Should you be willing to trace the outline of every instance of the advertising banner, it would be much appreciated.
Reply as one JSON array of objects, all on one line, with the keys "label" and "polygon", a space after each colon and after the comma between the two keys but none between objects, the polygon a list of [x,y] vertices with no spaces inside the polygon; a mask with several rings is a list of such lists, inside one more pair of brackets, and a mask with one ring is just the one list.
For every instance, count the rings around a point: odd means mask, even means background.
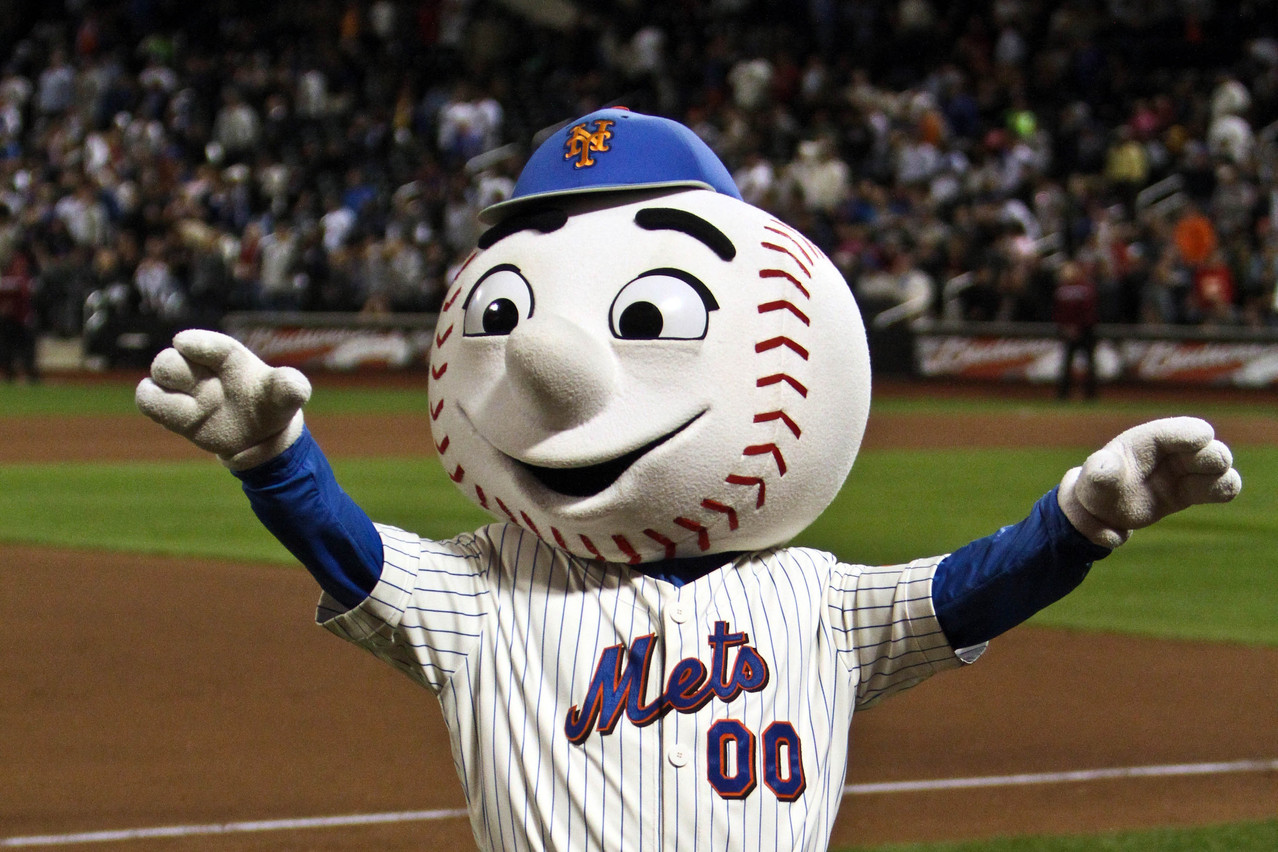
[{"label": "advertising banner", "polygon": [[[1278,386],[1278,342],[1191,339],[1102,340],[1097,347],[1097,373],[1102,381],[1124,380],[1151,383],[1192,384],[1259,388]],[[1043,383],[1055,381],[1061,372],[1062,345],[1056,338],[946,334],[942,335],[922,334],[916,338],[916,365],[919,376],[1001,380]]]},{"label": "advertising banner", "polygon": [[275,366],[290,366],[305,370],[316,369],[339,371],[402,369],[425,369],[432,333],[428,329],[345,327],[310,327],[258,325],[235,329],[233,335],[265,361]]}]

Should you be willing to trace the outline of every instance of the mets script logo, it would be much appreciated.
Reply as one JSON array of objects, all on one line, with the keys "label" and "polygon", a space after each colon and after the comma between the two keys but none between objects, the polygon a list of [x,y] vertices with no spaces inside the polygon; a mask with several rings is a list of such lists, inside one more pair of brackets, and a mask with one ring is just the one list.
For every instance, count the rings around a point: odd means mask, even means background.
[{"label": "mets script logo", "polygon": [[[732,632],[728,623],[719,620],[706,638],[712,652],[710,665],[696,658],[681,659],[670,671],[659,694],[648,699],[647,694],[653,673],[656,636],[649,634],[635,639],[628,648],[620,644],[603,649],[583,703],[568,710],[564,730],[570,742],[581,746],[594,730],[609,735],[623,716],[636,726],[649,725],[670,712],[695,713],[716,698],[725,703],[735,702],[742,694],[759,692],[767,686],[770,674],[767,662],[750,643],[746,632]],[[756,791],[760,779],[779,801],[795,802],[806,790],[801,739],[794,725],[784,720],[772,720],[762,732],[755,732],[737,718],[722,718],[709,725],[703,734],[705,779],[720,797],[730,800],[742,800]]]},{"label": "mets script logo", "polygon": [[749,645],[749,635],[744,632],[733,633],[726,622],[715,622],[715,632],[706,637],[713,653],[710,667],[697,658],[683,659],[671,670],[661,693],[649,701],[645,698],[654,662],[655,637],[651,634],[637,638],[630,647],[628,657],[624,645],[611,646],[602,652],[584,702],[570,709],[565,722],[565,732],[572,743],[580,744],[596,729],[602,734],[610,733],[623,715],[637,726],[650,724],[671,711],[694,713],[715,698],[727,703],[734,701],[742,692],[757,692],[765,687],[769,679],[769,667],[757,650]]},{"label": "mets script logo", "polygon": [[583,168],[592,166],[597,162],[591,154],[610,151],[609,142],[613,134],[608,128],[616,122],[610,120],[598,119],[593,122],[594,131],[587,130],[587,122],[572,127],[565,143],[566,154],[564,158],[568,160],[575,158],[574,168]]}]

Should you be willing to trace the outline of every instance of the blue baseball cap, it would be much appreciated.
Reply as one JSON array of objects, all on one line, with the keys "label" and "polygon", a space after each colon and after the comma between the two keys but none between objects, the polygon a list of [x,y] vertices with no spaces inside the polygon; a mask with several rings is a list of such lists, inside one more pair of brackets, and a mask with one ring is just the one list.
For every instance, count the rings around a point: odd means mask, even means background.
[{"label": "blue baseball cap", "polygon": [[481,221],[492,224],[517,209],[539,200],[588,193],[681,187],[709,189],[741,200],[741,196],[728,170],[708,146],[686,126],[672,120],[614,107],[592,112],[555,132],[533,152],[521,173],[509,198],[484,209],[480,214]]}]

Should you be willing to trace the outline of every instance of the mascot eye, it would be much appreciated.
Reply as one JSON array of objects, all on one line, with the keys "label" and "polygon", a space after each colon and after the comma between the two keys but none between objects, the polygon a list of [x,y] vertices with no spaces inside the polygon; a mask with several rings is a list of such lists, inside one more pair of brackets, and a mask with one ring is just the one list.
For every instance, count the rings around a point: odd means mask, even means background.
[{"label": "mascot eye", "polygon": [[708,325],[708,312],[718,308],[717,301],[701,281],[681,270],[661,269],[646,273],[625,286],[615,298],[610,311],[610,326],[615,338],[636,340],[671,339],[704,339]]},{"label": "mascot eye", "polygon": [[463,330],[466,336],[493,336],[510,334],[520,321],[530,316],[533,308],[533,298],[530,286],[513,265],[501,265],[488,272],[473,288],[468,295],[464,304]]}]

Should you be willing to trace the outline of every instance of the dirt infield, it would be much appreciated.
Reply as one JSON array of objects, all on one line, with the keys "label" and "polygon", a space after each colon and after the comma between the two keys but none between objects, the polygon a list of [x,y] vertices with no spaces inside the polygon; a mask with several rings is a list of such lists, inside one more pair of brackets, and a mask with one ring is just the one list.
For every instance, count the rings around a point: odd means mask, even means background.
[{"label": "dirt infield", "polygon": [[[390,812],[450,811],[464,806],[436,701],[402,676],[310,624],[316,590],[301,569],[11,546],[0,547],[0,597],[10,610],[0,662],[0,756],[0,840],[22,836]],[[997,640],[979,665],[943,676],[857,717],[853,727],[851,784],[1278,758],[1278,650],[1223,644],[1209,645],[1021,628]],[[1205,823],[1278,815],[1278,774],[1273,771],[849,795],[835,831],[834,845]],[[198,850],[472,849],[467,820],[447,813],[376,825],[175,836],[100,844],[102,848]],[[0,460],[198,458],[200,454],[139,418],[0,418]],[[998,421],[974,414],[937,423],[921,415],[874,415],[866,447],[1042,445],[1047,437],[1074,446],[1094,446],[1140,418],[1117,415],[1071,417],[1062,409],[1046,423],[1039,415]],[[313,430],[332,455],[401,453],[429,447],[422,419],[410,416],[376,419],[332,416],[312,419]],[[1219,433],[1238,443],[1273,443],[1271,418],[1238,416],[1216,421]]]}]

